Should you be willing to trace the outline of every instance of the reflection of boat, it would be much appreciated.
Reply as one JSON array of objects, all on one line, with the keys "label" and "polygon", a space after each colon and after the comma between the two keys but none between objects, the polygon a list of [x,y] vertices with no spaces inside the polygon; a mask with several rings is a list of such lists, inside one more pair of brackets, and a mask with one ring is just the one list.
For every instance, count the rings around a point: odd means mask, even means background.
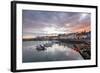
[{"label": "reflection of boat", "polygon": [[46,50],[45,46],[41,45],[37,45],[39,46],[36,46],[36,49],[39,51]]}]

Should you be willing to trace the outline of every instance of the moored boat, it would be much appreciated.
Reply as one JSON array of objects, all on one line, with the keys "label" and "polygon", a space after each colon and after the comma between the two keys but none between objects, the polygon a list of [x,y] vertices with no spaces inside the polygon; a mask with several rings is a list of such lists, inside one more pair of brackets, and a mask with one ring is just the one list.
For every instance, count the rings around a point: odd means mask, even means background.
[{"label": "moored boat", "polygon": [[36,46],[36,48],[39,52],[40,51],[46,50],[45,46],[41,45],[37,45],[39,46]]}]

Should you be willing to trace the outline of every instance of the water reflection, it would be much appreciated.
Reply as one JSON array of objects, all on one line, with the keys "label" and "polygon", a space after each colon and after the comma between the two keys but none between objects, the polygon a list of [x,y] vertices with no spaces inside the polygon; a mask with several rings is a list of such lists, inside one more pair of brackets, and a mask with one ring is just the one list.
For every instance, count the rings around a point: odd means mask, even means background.
[{"label": "water reflection", "polygon": [[[58,41],[23,41],[23,47],[22,52],[23,56],[22,54],[23,58],[23,62],[38,62],[51,61],[55,61],[70,60],[83,60],[84,58],[80,52],[72,48],[75,48],[75,46],[78,46],[79,48],[80,44],[63,43]],[[44,50],[39,50],[35,49],[40,45],[41,45],[47,49]],[[83,45],[82,43],[81,45]]]}]

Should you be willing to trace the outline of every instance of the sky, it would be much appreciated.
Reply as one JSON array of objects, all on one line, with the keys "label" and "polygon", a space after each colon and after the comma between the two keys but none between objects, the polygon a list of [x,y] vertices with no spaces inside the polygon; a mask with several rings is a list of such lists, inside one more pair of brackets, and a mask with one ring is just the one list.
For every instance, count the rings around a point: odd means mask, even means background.
[{"label": "sky", "polygon": [[90,28],[91,22],[91,15],[90,13],[78,12],[69,12],[53,11],[45,11],[29,10],[23,10],[22,13],[22,23],[23,31],[22,29],[23,38],[33,38],[39,36],[45,36],[50,35],[48,36],[52,35],[65,34],[79,32],[86,31],[90,31],[91,27]]}]

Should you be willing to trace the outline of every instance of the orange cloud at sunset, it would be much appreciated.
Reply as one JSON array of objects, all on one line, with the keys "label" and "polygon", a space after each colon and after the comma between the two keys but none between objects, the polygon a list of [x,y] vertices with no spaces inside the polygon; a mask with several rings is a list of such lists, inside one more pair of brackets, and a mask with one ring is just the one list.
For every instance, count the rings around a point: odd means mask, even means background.
[{"label": "orange cloud at sunset", "polygon": [[82,24],[82,25],[75,27],[72,28],[72,32],[78,32],[87,31],[85,32],[91,31],[91,26],[88,24]]}]

